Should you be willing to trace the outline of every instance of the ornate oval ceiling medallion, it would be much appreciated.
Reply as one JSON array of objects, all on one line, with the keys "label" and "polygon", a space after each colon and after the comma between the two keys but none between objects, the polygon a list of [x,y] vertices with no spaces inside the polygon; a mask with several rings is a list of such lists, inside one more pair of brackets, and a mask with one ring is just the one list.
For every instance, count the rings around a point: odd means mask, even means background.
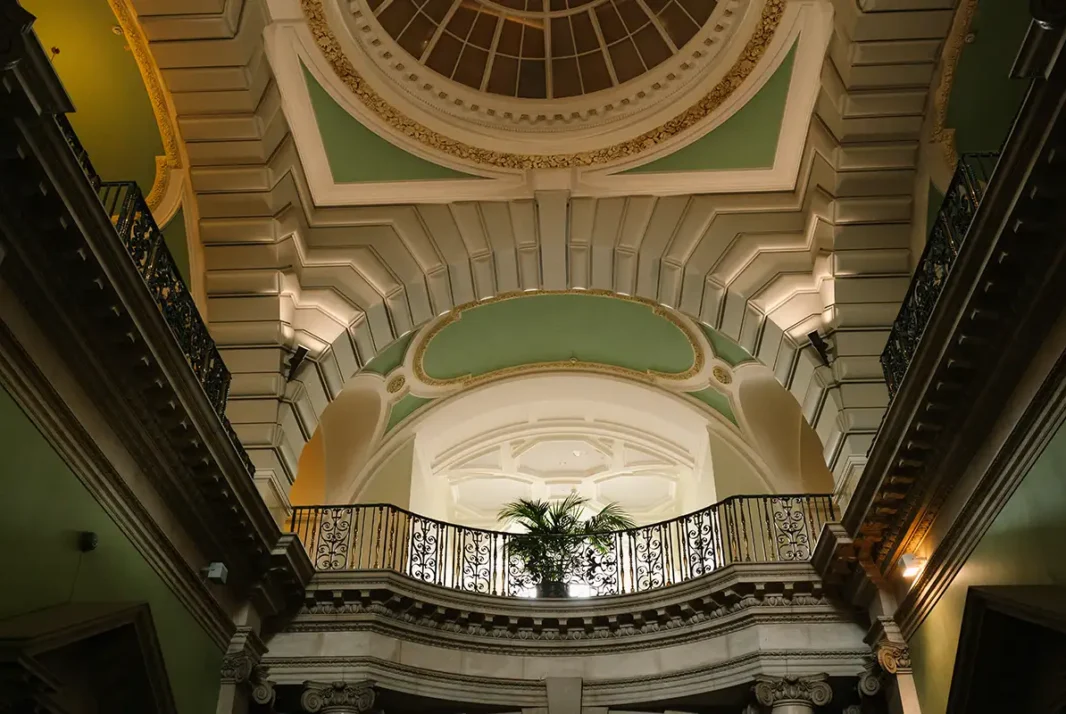
[{"label": "ornate oval ceiling medallion", "polygon": [[417,379],[427,385],[465,387],[520,374],[549,371],[588,371],[649,381],[664,380],[675,382],[688,380],[704,369],[705,357],[696,336],[676,314],[647,299],[589,290],[585,291],[547,291],[506,293],[491,299],[457,306],[419,336],[413,357],[413,369]]},{"label": "ornate oval ceiling medallion", "polygon": [[[586,86],[580,68],[580,55],[574,28],[574,18],[585,17],[600,24],[600,34],[593,33],[598,44],[595,52],[602,57],[610,56],[612,38],[618,45],[633,49],[617,50],[628,54],[637,53],[632,68],[641,67],[639,75],[649,71],[649,57],[644,57],[637,37],[655,32],[663,42],[675,31],[681,39],[689,30],[671,30],[669,20],[664,24],[658,11],[666,12],[676,5],[679,11],[685,11],[688,20],[696,21],[687,9],[691,3],[680,0],[645,0],[633,3],[647,21],[641,25],[635,10],[628,24],[619,9],[621,0],[579,2],[550,0],[549,10],[533,11],[520,6],[524,0],[476,0],[478,10],[456,57],[456,68],[470,46],[486,51],[485,63],[471,58],[471,78],[481,66],[478,90],[485,96],[523,97],[521,74],[525,72],[536,75],[535,87],[540,87],[539,73],[544,73],[544,96],[555,96],[554,60],[549,64],[547,55],[555,40],[547,37],[558,20],[568,22],[570,42],[559,49],[574,52],[566,57],[574,60],[580,83],[562,91],[573,91],[578,87],[577,95],[599,91],[597,83]],[[696,102],[659,126],[622,141],[592,149],[567,153],[515,153],[482,147],[443,134],[413,119],[384,99],[355,68],[328,22],[322,0],[301,0],[301,5],[315,42],[333,71],[363,105],[392,130],[435,151],[470,164],[515,170],[587,167],[621,161],[643,153],[691,129],[714,113],[749,76],[761,59],[772,39],[784,12],[785,0],[764,0],[761,13],[739,56],[719,82]],[[525,56],[519,42],[518,68],[514,87],[499,85],[497,94],[482,84],[493,77],[486,50],[470,40],[478,21],[492,25],[494,37],[502,34],[504,25],[521,25],[524,40],[527,25],[520,22],[505,22],[499,19],[500,13],[519,18],[525,13],[530,13],[526,20],[540,23],[544,31],[545,58]],[[618,37],[604,34],[601,15],[612,18],[617,13],[622,28]],[[416,18],[412,15],[395,36],[400,43]],[[457,8],[470,5],[474,1],[456,2],[440,0],[442,7]],[[433,28],[444,33],[450,26],[442,15]],[[616,73],[616,77],[607,77],[611,88],[625,82]],[[701,17],[703,12],[698,9],[705,0],[697,0],[690,10]],[[420,16],[430,3],[414,8]],[[426,31],[424,27],[412,37],[422,38]],[[440,70],[440,75],[453,76],[456,69],[452,67],[449,75]],[[533,70],[534,59],[539,59],[539,69]],[[536,97],[538,93],[528,90],[529,97]],[[474,80],[470,79],[465,85],[472,88]],[[649,48],[656,42],[646,39]],[[550,67],[552,71],[551,83],[548,78]],[[496,37],[498,50],[500,37]]]}]

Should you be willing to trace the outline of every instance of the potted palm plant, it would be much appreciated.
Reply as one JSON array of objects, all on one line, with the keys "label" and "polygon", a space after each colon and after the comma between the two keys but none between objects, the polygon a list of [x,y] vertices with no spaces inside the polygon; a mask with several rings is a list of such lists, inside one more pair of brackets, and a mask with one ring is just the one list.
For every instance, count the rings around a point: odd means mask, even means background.
[{"label": "potted palm plant", "polygon": [[608,504],[596,514],[585,520],[580,517],[588,500],[573,492],[564,499],[556,502],[521,499],[505,505],[497,516],[502,522],[524,528],[525,532],[512,535],[509,540],[509,554],[521,560],[527,572],[536,584],[537,597],[568,597],[566,578],[576,567],[580,567],[581,553],[589,547],[603,554],[609,550],[611,542],[609,532],[634,528],[636,523],[615,503]]}]

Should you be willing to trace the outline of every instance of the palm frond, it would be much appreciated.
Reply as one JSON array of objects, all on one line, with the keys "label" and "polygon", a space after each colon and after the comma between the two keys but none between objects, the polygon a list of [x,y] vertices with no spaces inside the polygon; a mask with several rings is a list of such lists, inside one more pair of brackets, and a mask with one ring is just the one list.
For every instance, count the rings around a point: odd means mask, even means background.
[{"label": "palm frond", "polygon": [[636,523],[615,501],[606,505],[595,515],[584,522],[584,532],[588,534],[594,534],[620,530],[626,530],[636,527]]}]

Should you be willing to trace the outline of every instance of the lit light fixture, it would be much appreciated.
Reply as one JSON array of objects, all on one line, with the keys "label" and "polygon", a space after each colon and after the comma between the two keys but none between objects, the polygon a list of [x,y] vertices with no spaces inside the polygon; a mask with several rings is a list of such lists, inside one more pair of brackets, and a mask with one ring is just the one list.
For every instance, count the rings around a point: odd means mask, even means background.
[{"label": "lit light fixture", "polygon": [[580,457],[582,454],[583,453],[579,450],[573,450],[572,453],[575,457]]},{"label": "lit light fixture", "polygon": [[902,569],[902,574],[904,578],[911,579],[915,578],[923,570],[926,563],[926,559],[917,557],[916,555],[908,553],[901,556],[900,561],[900,566]]}]

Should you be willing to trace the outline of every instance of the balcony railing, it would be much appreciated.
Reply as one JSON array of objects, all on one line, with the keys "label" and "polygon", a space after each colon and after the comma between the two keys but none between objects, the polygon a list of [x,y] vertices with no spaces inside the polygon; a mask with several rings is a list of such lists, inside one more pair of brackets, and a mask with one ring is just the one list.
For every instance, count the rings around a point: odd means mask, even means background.
[{"label": "balcony railing", "polygon": [[881,362],[890,398],[894,398],[904,379],[911,361],[958,255],[964,245],[969,227],[985,192],[989,180],[998,158],[998,153],[970,154],[961,157],[910,284],[881,356]]},{"label": "balcony railing", "polygon": [[[548,578],[566,586],[560,594],[575,596],[605,596],[647,591],[691,580],[734,563],[802,562],[808,560],[824,523],[838,519],[831,496],[823,495],[734,497],[690,514],[659,523],[595,536],[541,536],[485,530],[433,520],[390,505],[315,506],[294,508],[289,529],[300,537],[318,571],[386,570],[446,588],[499,596],[526,597],[537,595],[538,587]],[[530,548],[531,541],[539,539],[540,548]],[[543,555],[528,554],[548,552],[549,564]]]},{"label": "balcony railing", "polygon": [[165,242],[162,231],[156,223],[139,187],[133,182],[103,182],[95,170],[88,155],[66,117],[56,114],[56,123],[90,184],[96,191],[103,207],[115,228],[118,237],[133,262],[189,365],[250,475],[254,475],[254,467],[225,414],[231,377]]}]

